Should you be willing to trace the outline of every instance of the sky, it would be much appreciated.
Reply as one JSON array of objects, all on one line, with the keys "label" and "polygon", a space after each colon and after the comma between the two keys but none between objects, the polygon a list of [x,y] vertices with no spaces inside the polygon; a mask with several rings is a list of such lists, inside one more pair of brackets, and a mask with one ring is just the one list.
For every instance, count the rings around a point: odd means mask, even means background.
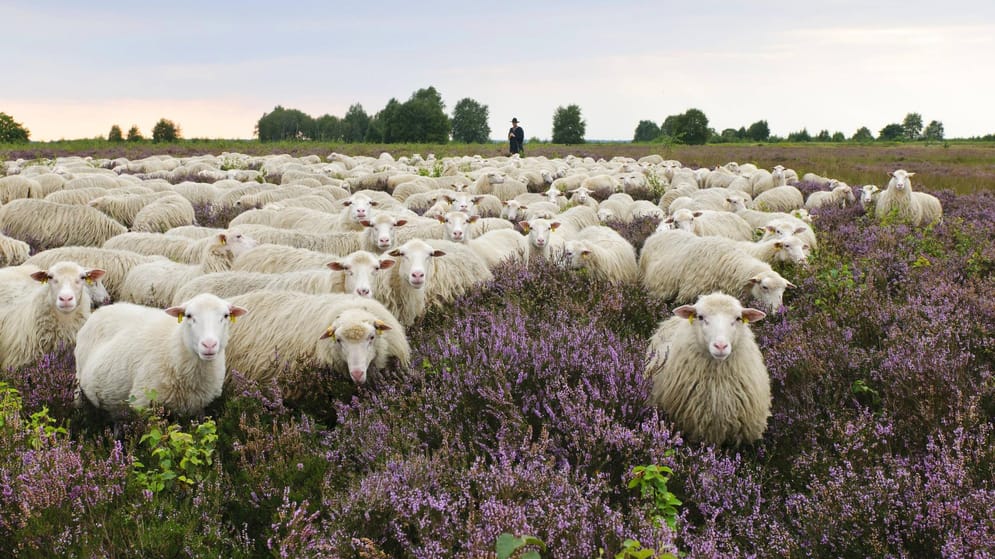
[{"label": "sky", "polygon": [[714,129],[737,128],[766,119],[773,134],[782,135],[805,128],[814,135],[822,129],[851,135],[863,125],[874,133],[914,112],[943,123],[947,138],[995,134],[995,3],[991,1],[701,0],[694,2],[651,1],[423,2],[214,1],[138,2],[0,1],[4,22],[0,51],[6,53],[0,80],[0,109],[28,129],[32,141],[104,137],[115,123],[126,131],[135,124],[147,138],[160,117],[175,122],[184,138],[251,138],[258,119],[278,105],[310,114],[343,116],[357,102],[372,116],[392,98],[405,101],[418,89],[433,86],[441,93],[448,115],[459,100],[469,97],[488,107],[491,138],[505,138],[511,117],[519,118],[528,138],[550,139],[555,109],[572,105],[580,107],[588,140],[631,140],[639,120],[661,121],[694,107],[703,111]]}]

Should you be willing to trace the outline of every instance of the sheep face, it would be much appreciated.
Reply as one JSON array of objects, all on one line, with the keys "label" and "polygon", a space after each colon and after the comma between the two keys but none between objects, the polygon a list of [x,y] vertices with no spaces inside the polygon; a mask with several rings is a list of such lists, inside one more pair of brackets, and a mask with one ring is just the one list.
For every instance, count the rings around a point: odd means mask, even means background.
[{"label": "sheep face", "polygon": [[385,214],[380,214],[373,221],[367,220],[362,220],[361,224],[370,230],[366,233],[371,236],[373,242],[379,251],[384,251],[389,249],[394,246],[395,240],[395,228],[406,224],[408,220],[400,219],[395,219]]},{"label": "sheep face", "polygon": [[876,193],[880,190],[877,186],[872,184],[868,184],[863,186],[860,191],[861,193],[861,202],[863,205],[867,205],[871,203],[874,199]]},{"label": "sheep face", "polygon": [[799,263],[806,263],[808,246],[804,241],[797,237],[793,236],[779,239],[774,242],[776,250],[775,259],[777,261]]},{"label": "sheep face", "polygon": [[794,288],[795,286],[786,280],[776,272],[772,271],[767,271],[756,275],[747,281],[747,287],[751,297],[761,302],[766,309],[773,312],[777,312],[782,305],[783,298],[783,294],[786,288]]},{"label": "sheep face", "polygon": [[110,304],[112,301],[111,297],[104,284],[101,277],[98,279],[85,281],[85,286],[91,301],[94,306],[100,306]]},{"label": "sheep face", "polygon": [[675,315],[688,320],[690,326],[693,330],[699,346],[710,354],[714,360],[723,361],[731,356],[735,346],[748,324],[761,319],[767,315],[758,309],[743,308],[735,298],[721,293],[714,293],[700,297],[694,305],[684,305],[674,310]]},{"label": "sheep face", "polygon": [[374,319],[361,311],[352,310],[343,312],[326,330],[319,339],[331,339],[335,345],[331,350],[337,359],[332,357],[331,362],[341,362],[345,364],[351,378],[357,384],[364,384],[367,380],[367,372],[377,353],[376,342],[382,332],[391,328],[382,321]]},{"label": "sheep face", "polygon": [[362,297],[369,298],[373,296],[373,277],[376,272],[390,268],[395,264],[395,260],[389,258],[379,259],[371,253],[364,251],[357,251],[342,259],[327,263],[327,267],[334,271],[342,271],[345,275],[345,293],[352,293]]},{"label": "sheep face", "polygon": [[502,203],[504,207],[502,211],[502,217],[510,221],[516,221],[523,216],[523,211],[527,209],[527,206],[523,205],[519,202],[515,200],[509,200]]},{"label": "sheep face", "polygon": [[232,256],[236,258],[256,247],[260,244],[258,241],[248,236],[241,233],[231,231],[224,233],[219,233],[217,238],[219,243],[225,246]]},{"label": "sheep face", "polygon": [[180,325],[184,347],[204,361],[211,361],[222,355],[227,344],[230,324],[234,322],[235,318],[249,312],[244,308],[233,305],[214,295],[207,293],[202,293],[180,305],[164,309],[167,314],[176,318]]},{"label": "sheep face", "polygon": [[588,188],[582,187],[577,188],[569,191],[573,194],[571,195],[570,201],[576,204],[585,204],[590,198],[590,194],[594,192]]},{"label": "sheep face", "polygon": [[465,193],[460,193],[456,195],[448,198],[451,205],[451,209],[454,211],[470,214],[476,213],[475,203],[479,200],[479,196],[470,196]]},{"label": "sheep face", "polygon": [[586,267],[591,256],[591,249],[585,241],[569,240],[564,245],[564,259],[567,266],[572,269],[580,269]]},{"label": "sheep face", "polygon": [[689,233],[694,233],[694,218],[700,216],[702,212],[693,212],[690,210],[681,208],[675,211],[667,220],[671,228],[685,231]]},{"label": "sheep face", "polygon": [[747,209],[747,205],[749,200],[745,195],[733,193],[726,197],[726,199],[724,203],[727,209],[733,212],[736,212]]},{"label": "sheep face", "polygon": [[[105,275],[105,270],[95,269],[87,270],[72,262],[60,262],[55,264],[47,270],[41,270],[30,274],[33,279],[47,286],[49,301],[58,312],[65,314],[73,313],[84,300],[83,295],[84,286],[95,282]],[[88,293],[86,299],[90,299]]]},{"label": "sheep face", "polygon": [[434,257],[440,257],[446,255],[444,251],[434,249],[423,241],[415,239],[388,253],[399,260],[398,273],[413,289],[422,289],[428,281],[431,272],[430,259]]},{"label": "sheep face", "polygon": [[609,208],[599,208],[597,215],[600,222],[604,223],[614,218],[615,216],[615,212]]},{"label": "sheep face", "polygon": [[910,173],[904,170],[900,169],[895,171],[891,174],[891,178],[889,182],[888,188],[893,188],[899,191],[902,191],[907,189],[911,190],[911,182],[910,177],[915,175],[915,173]]},{"label": "sheep face", "polygon": [[851,187],[845,184],[841,184],[833,189],[840,197],[842,206],[844,207],[849,204],[852,204],[856,202],[856,198]]},{"label": "sheep face", "polygon": [[445,239],[457,243],[464,243],[471,237],[470,224],[474,223],[479,220],[479,216],[475,215],[471,215],[458,211],[449,212],[445,215],[438,218],[445,226]]},{"label": "sheep face", "polygon": [[564,194],[557,188],[551,187],[544,193],[548,202],[558,205],[561,198]]},{"label": "sheep face", "polygon": [[529,241],[534,248],[542,250],[549,245],[551,235],[559,226],[561,223],[542,218],[537,218],[527,221],[519,222],[519,226],[529,235]]},{"label": "sheep face", "polygon": [[351,220],[357,223],[361,222],[372,217],[372,208],[378,204],[367,196],[362,194],[353,194],[350,198],[343,201],[342,205],[348,208],[348,215]]}]

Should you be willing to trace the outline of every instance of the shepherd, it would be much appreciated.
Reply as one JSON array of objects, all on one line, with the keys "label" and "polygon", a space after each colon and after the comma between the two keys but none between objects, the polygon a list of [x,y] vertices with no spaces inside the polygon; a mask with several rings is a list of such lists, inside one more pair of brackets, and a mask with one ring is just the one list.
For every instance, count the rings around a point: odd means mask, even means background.
[{"label": "shepherd", "polygon": [[517,117],[513,117],[511,121],[512,126],[509,131],[508,135],[510,152],[511,155],[517,154],[524,155],[523,149],[524,137],[524,129],[518,125]]}]

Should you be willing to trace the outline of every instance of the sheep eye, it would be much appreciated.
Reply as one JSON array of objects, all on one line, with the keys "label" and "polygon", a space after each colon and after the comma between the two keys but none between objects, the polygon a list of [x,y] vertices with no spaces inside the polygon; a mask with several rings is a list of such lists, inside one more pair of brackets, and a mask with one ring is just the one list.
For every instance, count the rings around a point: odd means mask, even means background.
[{"label": "sheep eye", "polygon": [[223,320],[227,320],[230,319],[230,314],[226,314],[223,316]]},{"label": "sheep eye", "polygon": [[762,290],[768,290],[768,287],[765,285],[761,285]]}]

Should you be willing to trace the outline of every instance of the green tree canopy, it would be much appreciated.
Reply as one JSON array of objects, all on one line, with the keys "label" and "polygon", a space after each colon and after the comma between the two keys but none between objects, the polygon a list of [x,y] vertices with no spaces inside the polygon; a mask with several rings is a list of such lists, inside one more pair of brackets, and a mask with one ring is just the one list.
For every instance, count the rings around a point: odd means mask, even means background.
[{"label": "green tree canopy", "polygon": [[942,122],[932,120],[926,127],[923,132],[924,139],[928,141],[942,141],[944,138],[944,130]]},{"label": "green tree canopy", "polygon": [[312,136],[315,140],[322,141],[343,141],[343,120],[330,114],[326,114],[314,120],[315,127]]},{"label": "green tree canopy", "polygon": [[554,113],[553,120],[552,142],[556,144],[580,144],[585,142],[584,137],[586,130],[586,123],[582,118],[580,106],[572,104],[565,107],[559,106]]},{"label": "green tree canopy", "polygon": [[272,112],[264,114],[257,123],[255,132],[261,142],[293,140],[310,140],[315,127],[313,118],[297,109],[286,109],[278,105]]},{"label": "green tree canopy", "polygon": [[661,126],[661,134],[674,139],[674,141],[691,145],[705,144],[712,134],[708,126],[708,118],[700,109],[692,108],[681,114],[668,116]]},{"label": "green tree canopy", "polygon": [[154,126],[152,133],[153,142],[157,143],[166,142],[174,142],[179,139],[181,133],[179,127],[169,119],[161,118]]},{"label": "green tree canopy", "polygon": [[135,142],[143,140],[144,138],[139,129],[137,125],[132,125],[129,129],[125,139],[130,142]]},{"label": "green tree canopy", "polygon": [[767,141],[770,136],[770,130],[766,120],[761,120],[756,122],[755,122],[748,127],[746,131],[746,137],[751,140],[756,141]]},{"label": "green tree canopy", "polygon": [[[343,140],[348,143],[357,143],[366,141],[368,132],[371,124],[371,118],[363,108],[361,104],[357,103],[350,106],[342,120],[343,132]],[[382,141],[381,138],[376,141]]]},{"label": "green tree canopy", "polygon": [[789,133],[787,140],[790,142],[808,142],[812,140],[811,134],[807,131],[807,127],[800,130],[795,132]]},{"label": "green tree canopy", "polygon": [[29,141],[30,133],[22,124],[15,121],[13,117],[5,113],[0,112],[0,143],[21,143]]},{"label": "green tree canopy", "polygon": [[660,127],[650,120],[640,120],[634,132],[633,142],[649,142],[660,136],[661,131]]},{"label": "green tree canopy", "polygon": [[454,107],[451,123],[452,127],[452,137],[454,141],[465,143],[485,143],[489,141],[491,131],[488,123],[489,115],[489,108],[470,98],[465,98],[458,101]]},{"label": "green tree canopy", "polygon": [[920,139],[923,126],[923,121],[922,116],[918,113],[908,113],[905,118],[902,124],[904,138],[911,141]]},{"label": "green tree canopy", "polygon": [[902,124],[895,123],[887,125],[880,130],[878,136],[878,140],[893,141],[900,140],[904,137],[905,129]]},{"label": "green tree canopy", "polygon": [[382,129],[382,141],[386,143],[448,143],[451,126],[450,122],[444,111],[444,104],[437,90],[432,86],[415,91],[409,100],[402,104],[395,99],[391,99],[383,110],[374,118]]},{"label": "green tree canopy", "polygon": [[862,142],[873,141],[874,139],[873,133],[865,126],[862,126],[855,132],[851,138],[854,141]]},{"label": "green tree canopy", "polygon": [[124,141],[123,133],[121,127],[115,123],[111,128],[108,134],[107,140],[110,142],[120,142]]}]

